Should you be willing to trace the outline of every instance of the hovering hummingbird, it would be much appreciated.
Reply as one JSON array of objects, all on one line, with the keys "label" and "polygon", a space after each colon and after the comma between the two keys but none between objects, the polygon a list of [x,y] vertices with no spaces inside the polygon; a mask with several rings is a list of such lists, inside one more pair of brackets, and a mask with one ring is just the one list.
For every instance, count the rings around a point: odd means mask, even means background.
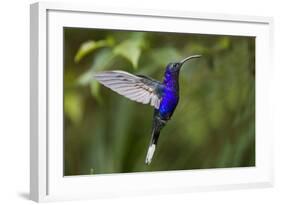
[{"label": "hovering hummingbird", "polygon": [[158,81],[143,75],[134,75],[127,72],[121,71],[108,71],[97,73],[94,76],[95,79],[105,86],[118,93],[134,101],[145,104],[149,104],[154,107],[153,121],[151,138],[148,149],[145,162],[146,164],[150,164],[156,148],[157,143],[160,133],[161,129],[165,126],[168,120],[170,120],[179,101],[179,73],[182,66],[185,62],[191,59],[200,57],[200,55],[194,55],[186,58],[179,62],[171,63],[167,64],[162,84]]}]

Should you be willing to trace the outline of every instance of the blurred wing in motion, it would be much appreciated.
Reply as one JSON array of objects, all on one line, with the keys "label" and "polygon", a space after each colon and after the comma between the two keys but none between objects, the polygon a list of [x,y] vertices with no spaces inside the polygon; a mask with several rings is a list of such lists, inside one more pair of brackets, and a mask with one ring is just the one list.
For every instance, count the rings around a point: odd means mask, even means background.
[{"label": "blurred wing in motion", "polygon": [[95,79],[105,86],[118,93],[119,94],[124,96],[134,101],[145,104],[149,104],[157,109],[158,109],[160,104],[162,92],[162,85],[160,82],[145,76],[138,75],[134,75],[123,71],[106,71],[104,72],[96,73],[94,76]]}]

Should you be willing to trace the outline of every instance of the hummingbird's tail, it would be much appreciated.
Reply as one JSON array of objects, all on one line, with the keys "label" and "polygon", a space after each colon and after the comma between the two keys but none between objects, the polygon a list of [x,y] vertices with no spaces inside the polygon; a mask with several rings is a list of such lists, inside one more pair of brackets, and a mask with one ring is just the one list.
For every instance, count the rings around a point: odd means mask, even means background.
[{"label": "hummingbird's tail", "polygon": [[160,133],[161,129],[162,129],[166,122],[167,121],[162,120],[158,117],[154,117],[153,124],[152,133],[150,142],[147,153],[145,163],[149,165],[151,163],[156,147],[157,143]]}]

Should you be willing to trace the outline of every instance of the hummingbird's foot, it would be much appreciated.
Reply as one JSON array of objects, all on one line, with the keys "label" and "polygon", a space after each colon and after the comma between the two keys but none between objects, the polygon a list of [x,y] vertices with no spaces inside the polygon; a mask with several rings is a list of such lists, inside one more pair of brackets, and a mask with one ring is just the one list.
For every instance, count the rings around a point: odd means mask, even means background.
[{"label": "hummingbird's foot", "polygon": [[156,146],[155,144],[151,144],[149,147],[147,154],[145,163],[149,165],[151,163],[154,153]]}]

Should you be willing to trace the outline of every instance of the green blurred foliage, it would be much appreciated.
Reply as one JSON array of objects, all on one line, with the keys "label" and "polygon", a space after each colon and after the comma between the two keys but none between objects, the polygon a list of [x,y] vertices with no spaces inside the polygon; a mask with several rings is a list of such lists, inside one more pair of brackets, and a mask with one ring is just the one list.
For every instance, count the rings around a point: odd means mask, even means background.
[{"label": "green blurred foliage", "polygon": [[[255,166],[255,39],[251,37],[166,33],[118,31],[94,29],[64,28],[64,159],[65,175],[79,175],[149,171],[156,171]],[[201,58],[187,63],[181,71],[180,78],[180,102],[172,118],[162,131],[154,158],[151,165],[147,166],[144,162],[151,132],[153,108],[149,106],[133,102],[119,95],[104,87],[92,78],[94,72],[106,70],[123,70],[136,74],[143,74],[161,80],[167,64],[172,61],[177,61],[194,54],[202,54]]]}]

